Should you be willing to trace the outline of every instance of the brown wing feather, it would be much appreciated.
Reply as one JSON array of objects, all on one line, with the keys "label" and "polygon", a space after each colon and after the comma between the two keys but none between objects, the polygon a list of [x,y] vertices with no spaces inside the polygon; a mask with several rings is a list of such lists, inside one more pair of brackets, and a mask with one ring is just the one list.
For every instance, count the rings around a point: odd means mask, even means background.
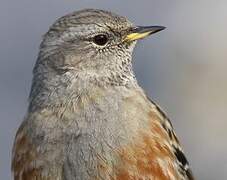
[{"label": "brown wing feather", "polygon": [[19,129],[16,135],[13,149],[12,160],[12,170],[14,178],[14,180],[52,180],[56,179],[60,180],[61,178],[61,170],[60,170],[53,166],[53,171],[51,170],[51,166],[48,165],[48,161],[45,158],[44,154],[38,151],[38,149],[34,144],[34,143],[29,135],[28,136],[26,123],[24,122]]},{"label": "brown wing feather", "polygon": [[163,127],[167,133],[171,142],[172,150],[174,153],[175,159],[176,159],[179,166],[179,170],[184,177],[184,179],[193,180],[194,180],[194,178],[192,172],[189,167],[189,163],[188,163],[187,159],[184,154],[182,148],[178,139],[174,131],[172,124],[170,120],[159,106],[153,101],[149,98],[147,97],[150,101],[156,108],[156,109],[160,114],[163,118],[163,121],[160,121]]},{"label": "brown wing feather", "polygon": [[25,133],[25,129],[23,128],[23,124],[22,124],[17,133],[14,144],[13,153],[12,165],[12,169],[14,176],[14,180],[32,180],[34,179],[41,180],[41,169],[37,168],[32,164],[37,157],[37,153],[35,149],[31,143],[28,137]]}]

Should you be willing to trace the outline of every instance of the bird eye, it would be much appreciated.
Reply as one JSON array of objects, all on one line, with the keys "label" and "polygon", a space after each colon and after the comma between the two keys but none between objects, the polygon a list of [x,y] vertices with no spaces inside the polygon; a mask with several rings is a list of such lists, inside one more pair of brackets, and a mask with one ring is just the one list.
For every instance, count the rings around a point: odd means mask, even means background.
[{"label": "bird eye", "polygon": [[103,46],[107,43],[108,39],[107,35],[103,34],[99,34],[99,35],[94,36],[93,41],[94,43],[100,46]]}]

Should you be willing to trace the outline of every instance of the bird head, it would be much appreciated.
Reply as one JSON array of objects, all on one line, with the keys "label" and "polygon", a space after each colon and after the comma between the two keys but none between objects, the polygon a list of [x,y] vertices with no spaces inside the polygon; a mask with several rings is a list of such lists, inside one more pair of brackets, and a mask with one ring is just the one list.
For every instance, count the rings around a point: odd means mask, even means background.
[{"label": "bird head", "polygon": [[164,29],[164,27],[158,26],[146,26],[148,27],[135,26],[124,17],[102,10],[87,9],[75,12],[62,17],[55,22],[44,36],[43,42],[41,43],[39,61],[43,61],[48,67],[50,69],[57,72],[64,72],[68,70],[74,70],[77,72],[82,72],[105,75],[114,71],[123,71],[126,73],[131,73],[131,58],[132,52],[137,40]]}]

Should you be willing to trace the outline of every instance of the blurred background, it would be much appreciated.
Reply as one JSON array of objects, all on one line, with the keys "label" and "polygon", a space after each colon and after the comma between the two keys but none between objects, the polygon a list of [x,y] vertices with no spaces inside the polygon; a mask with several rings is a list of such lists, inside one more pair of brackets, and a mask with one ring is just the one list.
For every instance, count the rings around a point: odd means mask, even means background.
[{"label": "blurred background", "polygon": [[11,179],[10,166],[12,145],[15,133],[25,114],[27,107],[27,100],[30,89],[32,74],[32,69],[35,63],[41,38],[48,28],[57,18],[70,12],[84,8],[99,8],[109,10],[125,16],[138,25],[164,25],[168,29],[140,42],[137,46],[134,53],[134,66],[138,80],[147,93],[151,97],[165,110],[172,121],[178,136],[182,143],[196,179],[205,180],[227,179],[227,115],[227,0],[221,0],[140,0],[136,1],[128,0],[85,0],[81,1],[75,0],[39,0],[35,1],[27,0],[0,0],[0,118],[0,169],[0,177],[5,180]]}]

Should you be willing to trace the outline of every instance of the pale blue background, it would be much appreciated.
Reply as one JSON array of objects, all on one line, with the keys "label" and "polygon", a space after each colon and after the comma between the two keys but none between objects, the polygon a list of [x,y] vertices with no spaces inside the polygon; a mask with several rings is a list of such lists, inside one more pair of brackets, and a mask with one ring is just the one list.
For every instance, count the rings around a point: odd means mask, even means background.
[{"label": "pale blue background", "polygon": [[27,108],[27,99],[31,83],[31,72],[37,56],[41,36],[47,31],[49,25],[53,23],[56,18],[72,11],[87,7],[93,7],[110,10],[126,16],[138,25],[165,25],[167,29],[139,43],[134,54],[134,67],[140,83],[147,92],[151,96],[165,109],[172,121],[190,162],[194,173],[197,179],[206,180],[227,179],[227,118],[226,114],[227,108],[227,0],[140,0],[136,1],[128,0],[85,0],[81,1],[71,0],[0,0],[0,115],[1,119],[0,138],[0,179],[5,180],[10,179],[10,169],[11,149],[15,132],[22,120]]}]

